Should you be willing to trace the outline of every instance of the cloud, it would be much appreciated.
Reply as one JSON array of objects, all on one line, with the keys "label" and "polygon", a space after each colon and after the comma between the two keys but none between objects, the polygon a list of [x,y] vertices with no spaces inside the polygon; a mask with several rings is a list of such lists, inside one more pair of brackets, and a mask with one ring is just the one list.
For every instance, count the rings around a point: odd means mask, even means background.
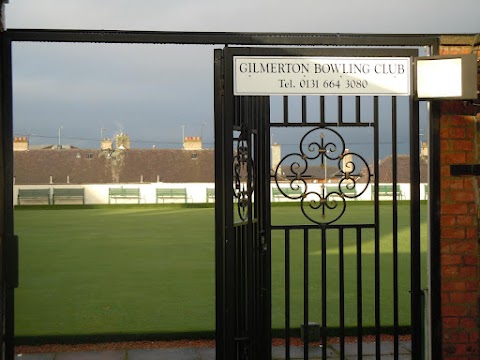
[{"label": "cloud", "polygon": [[[134,138],[179,142],[181,124],[187,124],[187,135],[199,135],[203,123],[208,123],[205,131],[211,141],[213,134],[213,49],[223,46],[144,45],[140,44],[15,43],[13,48],[14,92],[14,127],[28,132],[56,134],[59,125],[64,125],[63,133],[88,138],[97,138],[102,127],[115,131],[120,127]],[[361,1],[275,0],[247,0],[241,1],[221,0],[178,0],[174,1],[136,0],[12,0],[6,7],[6,19],[8,28],[101,29],[114,29],[176,31],[351,33],[474,33],[479,31],[477,18],[480,11],[480,0],[405,0],[401,2],[366,0]]]},{"label": "cloud", "polygon": [[477,17],[480,10],[480,2],[476,0],[458,0],[454,2],[447,0],[405,0],[401,2],[370,0],[357,1],[349,0],[330,2],[314,0],[298,0],[294,2],[283,0],[235,0],[206,0],[202,1],[194,0],[161,1],[149,0],[41,0],[13,0],[6,7],[7,27],[34,28],[101,29],[159,30],[164,31],[227,31],[250,32],[265,31],[269,32],[384,33],[474,33],[479,31]]}]

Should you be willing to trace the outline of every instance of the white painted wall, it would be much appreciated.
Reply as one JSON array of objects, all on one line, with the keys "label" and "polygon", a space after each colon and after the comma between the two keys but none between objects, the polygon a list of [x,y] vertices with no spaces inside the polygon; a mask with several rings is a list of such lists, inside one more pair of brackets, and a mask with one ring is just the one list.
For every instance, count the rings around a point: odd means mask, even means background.
[{"label": "white painted wall", "polygon": [[[50,188],[52,193],[53,188],[85,188],[85,204],[108,204],[109,187],[140,188],[141,197],[140,204],[150,204],[156,202],[155,196],[157,188],[187,188],[188,203],[206,203],[206,188],[214,188],[214,183],[139,183],[137,184],[106,184],[72,185],[14,185],[14,205],[17,205],[18,197],[18,189]],[[403,194],[405,195],[404,200],[410,199],[410,184],[400,184]],[[370,186],[357,200],[372,200]],[[139,201],[132,199],[116,200],[117,204],[135,204]],[[321,192],[321,184],[309,184],[309,191]],[[82,202],[71,199],[63,201],[57,200],[56,204],[67,203],[71,204],[76,203],[80,204]],[[420,189],[420,199],[425,200],[425,184],[421,184]],[[46,203],[41,201],[25,201],[21,204],[35,204]],[[184,203],[184,200],[171,200],[165,200],[165,203]],[[380,200],[392,200],[392,197],[380,197]],[[292,201],[287,199],[275,199],[275,201]],[[283,184],[280,186],[288,186],[288,184]],[[277,186],[272,183],[272,187]],[[311,195],[309,198],[315,199]],[[111,203],[116,203],[113,199]]]}]

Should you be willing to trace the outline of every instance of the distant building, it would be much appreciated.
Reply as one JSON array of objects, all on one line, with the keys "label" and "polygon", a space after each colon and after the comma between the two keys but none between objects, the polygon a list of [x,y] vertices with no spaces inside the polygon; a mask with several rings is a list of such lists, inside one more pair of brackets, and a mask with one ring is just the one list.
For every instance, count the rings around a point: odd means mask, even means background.
[{"label": "distant building", "polygon": [[[410,183],[410,155],[397,155],[397,183]],[[379,183],[393,183],[393,159],[391,154],[379,162],[379,173],[378,175]],[[421,157],[420,160],[420,183],[428,183],[428,159]],[[368,171],[367,169],[363,169],[361,178],[357,181],[365,183],[367,182]],[[369,167],[372,174],[374,172],[373,164]]]},{"label": "distant building", "polygon": [[202,138],[200,137],[185,137],[184,140],[183,149],[186,150],[202,150],[203,147],[202,142]]},{"label": "distant building", "polygon": [[14,138],[14,176],[16,185],[65,184],[97,184],[120,183],[165,182],[214,182],[214,149],[205,150],[198,146],[198,140],[193,140],[197,146],[192,146],[187,137],[185,149],[131,149],[129,136],[123,133],[116,136],[116,149],[113,149],[112,139],[102,139],[100,143],[100,149],[89,149],[67,148],[63,146],[60,152],[56,146],[45,146],[40,149],[29,148],[27,138]]},{"label": "distant building", "polygon": [[[181,183],[214,183],[214,149],[202,149],[201,137],[186,137],[183,149],[131,149],[129,135],[121,134],[116,139],[117,148],[113,149],[112,139],[101,139],[100,149],[79,149],[63,144],[61,151],[57,145],[44,145],[40,148],[32,149],[26,137],[14,137],[14,176],[16,185],[69,184],[152,183],[156,182]],[[292,169],[289,165],[282,166],[277,176],[277,181],[289,182],[300,173],[306,182],[337,182],[344,176],[342,170],[348,173],[350,157],[346,156],[341,170],[336,166],[310,166],[305,173],[303,169]],[[410,183],[410,159],[408,155],[397,155],[397,183]],[[379,183],[391,183],[393,179],[392,157],[388,156],[379,163]],[[428,162],[423,156],[420,160],[421,183],[428,183]],[[272,146],[272,162],[279,163],[281,154],[280,147]],[[357,182],[367,182],[368,171],[364,169],[360,174],[352,174]],[[373,173],[373,166],[369,167]]]},{"label": "distant building", "polygon": [[29,149],[29,142],[27,137],[15,137],[13,141],[13,150],[16,151],[28,151]]}]

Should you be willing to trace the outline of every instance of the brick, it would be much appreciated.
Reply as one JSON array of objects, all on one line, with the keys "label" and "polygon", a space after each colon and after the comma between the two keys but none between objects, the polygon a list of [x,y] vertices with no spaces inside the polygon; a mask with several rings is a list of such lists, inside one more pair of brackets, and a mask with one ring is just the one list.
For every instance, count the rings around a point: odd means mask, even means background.
[{"label": "brick", "polygon": [[477,213],[477,209],[478,211],[476,204],[472,203],[470,204],[468,204],[468,214],[476,215]]},{"label": "brick", "polygon": [[476,197],[476,193],[472,190],[465,190],[461,191],[451,192],[450,197],[451,201],[466,202],[475,202]]},{"label": "brick", "polygon": [[478,228],[476,227],[466,227],[465,230],[465,239],[477,239],[478,237]]},{"label": "brick", "polygon": [[442,292],[444,293],[441,293],[441,300],[442,304],[445,304],[450,303],[450,298],[449,294],[451,293]]},{"label": "brick", "polygon": [[442,266],[451,265],[458,265],[463,264],[463,259],[461,255],[453,254],[443,254],[445,255],[441,255],[441,264]]},{"label": "brick", "polygon": [[477,274],[477,270],[476,267],[472,266],[464,266],[460,268],[460,276],[463,278],[475,278]]},{"label": "brick", "polygon": [[450,166],[448,165],[442,165],[441,168],[441,178],[443,179],[450,176]]},{"label": "brick", "polygon": [[472,140],[451,140],[450,143],[451,149],[454,151],[458,151],[460,150],[465,151],[469,151],[474,150],[475,146]]},{"label": "brick", "polygon": [[468,308],[467,308],[463,306],[445,305],[446,306],[442,306],[442,316],[453,317],[466,316],[468,313]]},{"label": "brick", "polygon": [[441,207],[441,214],[468,214],[468,208],[467,204],[463,203],[464,204],[442,204]]},{"label": "brick", "polygon": [[446,127],[440,129],[440,139],[444,139],[448,140],[449,138],[449,129]]},{"label": "brick", "polygon": [[449,254],[451,253],[450,246],[450,241],[442,241],[440,244],[440,250],[441,254]]},{"label": "brick", "polygon": [[478,295],[474,292],[469,291],[471,292],[450,292],[449,295],[450,300],[452,304],[476,304],[476,303],[478,299]]},{"label": "brick", "polygon": [[456,265],[450,265],[446,266],[442,266],[441,272],[443,278],[457,278],[460,273],[460,267]]},{"label": "brick", "polygon": [[459,324],[459,319],[456,317],[443,317],[442,319],[442,323],[444,328],[458,328]]},{"label": "brick", "polygon": [[[475,185],[476,180],[473,177],[463,178],[464,185],[466,189],[473,189]],[[480,182],[479,183],[480,185]]]},{"label": "brick", "polygon": [[[457,216],[451,215],[441,215],[441,219],[440,221],[442,225],[442,227],[447,226],[452,226],[456,224],[458,224]],[[460,215],[463,216],[468,216],[466,215]]]},{"label": "brick", "polygon": [[465,237],[465,228],[463,227],[444,227],[442,228],[441,229],[441,236],[442,238],[455,239],[464,239]]},{"label": "brick", "polygon": [[477,329],[477,325],[475,319],[469,317],[467,318],[462,318],[460,321],[460,326],[465,329]]},{"label": "brick", "polygon": [[480,260],[478,256],[476,255],[470,255],[466,254],[468,255],[464,255],[464,264],[467,265],[478,265],[480,264]]},{"label": "brick", "polygon": [[[467,226],[471,226],[475,224],[476,218],[472,215],[457,215],[455,218],[455,223],[458,225]],[[442,225],[448,226],[446,222],[445,224],[442,219]]]},{"label": "brick", "polygon": [[446,179],[442,180],[441,185],[441,189],[462,190],[463,192],[465,183],[463,179],[458,177],[456,178]]},{"label": "brick", "polygon": [[480,341],[480,332],[478,331],[473,331],[475,332],[471,332],[467,335],[469,335],[469,341],[473,343]]},{"label": "brick", "polygon": [[465,290],[473,290],[478,291],[479,286],[478,281],[464,281]]},{"label": "brick", "polygon": [[448,153],[445,153],[440,155],[440,160],[442,164],[449,164],[447,165],[454,164],[465,164],[466,162],[466,153],[464,152],[452,152]]},{"label": "brick", "polygon": [[449,140],[444,139],[440,141],[440,147],[441,151],[449,151],[450,149],[450,144]]},{"label": "brick", "polygon": [[467,132],[465,128],[463,127],[459,127],[457,128],[448,128],[448,137],[451,139],[464,139],[465,137]]},{"label": "brick", "polygon": [[462,126],[469,125],[470,123],[469,119],[464,116],[460,115],[452,115],[449,120],[449,125],[452,126]]},{"label": "brick", "polygon": [[460,281],[456,280],[458,281],[443,281],[441,285],[442,291],[465,291],[467,287],[466,288],[466,284],[464,281]]},{"label": "brick", "polygon": [[478,246],[477,243],[476,239],[474,240],[466,240],[460,241],[450,242],[450,250],[452,254],[468,254],[477,251]]},{"label": "brick", "polygon": [[446,333],[444,339],[446,342],[453,343],[467,343],[469,340],[469,334],[465,332],[450,332],[447,335]]},{"label": "brick", "polygon": [[470,151],[466,153],[465,162],[468,163],[475,163],[476,161],[476,156],[475,152],[471,151]]}]

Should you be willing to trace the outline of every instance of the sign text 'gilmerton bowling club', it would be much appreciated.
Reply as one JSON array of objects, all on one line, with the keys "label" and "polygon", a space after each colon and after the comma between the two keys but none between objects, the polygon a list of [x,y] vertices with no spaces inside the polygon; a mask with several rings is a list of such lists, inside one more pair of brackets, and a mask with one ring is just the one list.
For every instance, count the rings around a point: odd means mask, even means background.
[{"label": "sign text 'gilmerton bowling club'", "polygon": [[411,95],[410,57],[386,57],[382,58],[374,57],[261,57],[235,56],[234,61],[234,95],[363,95],[384,95],[407,96]]}]

